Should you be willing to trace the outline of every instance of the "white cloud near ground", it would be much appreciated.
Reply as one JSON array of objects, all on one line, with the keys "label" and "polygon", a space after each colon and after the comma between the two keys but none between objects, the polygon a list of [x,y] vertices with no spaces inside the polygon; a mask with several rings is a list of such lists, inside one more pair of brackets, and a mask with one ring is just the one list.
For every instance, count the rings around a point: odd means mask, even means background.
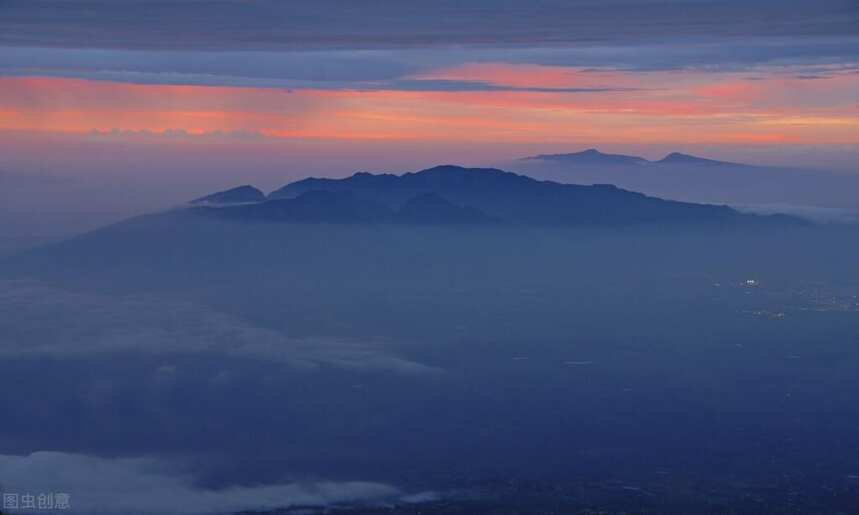
[{"label": "white cloud near ground", "polygon": [[394,355],[387,349],[370,343],[320,339],[294,339],[279,331],[256,326],[238,318],[200,305],[178,300],[148,297],[128,297],[86,292],[74,292],[31,281],[0,281],[0,338],[0,356],[78,356],[123,352],[151,354],[206,353],[274,361],[290,367],[309,368],[328,366],[349,370],[380,371],[407,374],[421,374],[439,372],[435,368]]},{"label": "white cloud near ground", "polygon": [[190,515],[195,514],[233,513],[238,511],[282,508],[292,506],[325,506],[337,503],[356,502],[376,502],[399,499],[402,495],[398,489],[386,484],[370,482],[322,482],[278,484],[210,490],[196,486],[191,476],[184,473],[173,464],[154,458],[119,458],[113,459],[58,452],[36,452],[28,455],[0,455],[0,491],[18,496],[19,503],[22,495],[68,494],[70,508],[62,513],[118,515],[151,514]]}]

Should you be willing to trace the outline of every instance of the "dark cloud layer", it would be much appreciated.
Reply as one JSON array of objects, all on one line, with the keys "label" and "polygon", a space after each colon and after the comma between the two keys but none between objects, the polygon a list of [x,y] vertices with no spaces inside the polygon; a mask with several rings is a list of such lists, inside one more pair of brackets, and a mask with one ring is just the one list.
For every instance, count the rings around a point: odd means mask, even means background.
[{"label": "dark cloud layer", "polygon": [[[517,88],[478,81],[413,79],[422,72],[467,63],[505,63],[635,71],[654,71],[688,69],[722,72],[753,70],[762,66],[791,66],[804,73],[803,77],[826,77],[835,68],[854,68],[859,60],[859,38],[829,37],[798,40],[779,38],[741,38],[719,43],[712,42],[690,45],[668,44],[661,45],[499,49],[495,48],[421,49],[408,48],[365,50],[229,51],[193,50],[182,51],[19,47],[0,47],[0,75],[70,77],[147,84],[182,84],[254,87],[377,90],[386,89],[436,91],[580,91],[584,88]],[[607,83],[598,90],[622,90]]]},{"label": "dark cloud layer", "polygon": [[356,2],[349,0],[321,0],[310,2],[283,2],[272,0],[224,0],[205,2],[194,0],[6,0],[0,7],[0,45],[118,48],[227,49],[385,48],[406,46],[501,45],[627,44],[644,41],[666,41],[677,38],[688,38],[856,36],[859,31],[859,6],[853,0],[762,0],[754,2],[731,0],[647,0],[634,2],[627,0],[487,0],[422,2],[387,0]]}]

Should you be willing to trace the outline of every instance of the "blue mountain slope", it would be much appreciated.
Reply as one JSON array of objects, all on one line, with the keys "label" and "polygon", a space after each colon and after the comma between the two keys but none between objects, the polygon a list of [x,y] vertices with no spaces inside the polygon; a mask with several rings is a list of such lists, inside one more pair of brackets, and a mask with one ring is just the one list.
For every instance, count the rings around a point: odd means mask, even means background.
[{"label": "blue mountain slope", "polygon": [[609,166],[620,165],[643,165],[649,163],[646,159],[636,156],[603,153],[596,149],[588,149],[584,151],[572,153],[548,154],[542,154],[524,158],[524,160],[531,160],[554,161],[570,164],[597,165],[605,165]]},{"label": "blue mountain slope", "polygon": [[346,192],[397,209],[410,199],[420,195],[435,194],[455,204],[476,209],[491,217],[512,223],[553,226],[576,225],[624,225],[644,223],[732,222],[745,217],[725,206],[696,204],[664,200],[606,185],[583,186],[536,180],[529,177],[490,168],[465,168],[449,164],[399,176],[358,173],[346,179],[326,179],[310,178],[289,184],[269,195],[270,199],[295,198],[310,191]]},{"label": "blue mountain slope", "polygon": [[258,202],[265,200],[265,194],[258,189],[250,185],[245,185],[218,192],[198,198],[192,201],[192,204],[228,204],[235,203]]},{"label": "blue mountain slope", "polygon": [[656,164],[671,165],[713,166],[723,166],[746,167],[750,168],[753,166],[744,164],[703,158],[697,156],[676,152],[674,152],[667,155],[662,159],[655,162]]}]

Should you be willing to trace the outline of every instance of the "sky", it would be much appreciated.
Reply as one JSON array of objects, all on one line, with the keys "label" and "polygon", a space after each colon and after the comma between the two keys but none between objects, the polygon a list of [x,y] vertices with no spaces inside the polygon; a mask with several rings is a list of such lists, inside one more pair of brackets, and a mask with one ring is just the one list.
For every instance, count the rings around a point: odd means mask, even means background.
[{"label": "sky", "polygon": [[216,137],[231,139],[312,139],[330,141],[430,141],[442,145],[460,142],[505,145],[645,144],[660,145],[857,145],[859,137],[859,5],[850,0],[786,1],[629,0],[412,2],[378,0],[360,4],[345,1],[279,2],[268,0],[10,0],[0,5],[0,130],[13,133],[175,138]]},{"label": "sky", "polygon": [[855,172],[859,154],[859,5],[853,0],[565,0],[373,1],[177,0],[6,0],[0,3],[0,183],[30,183],[29,190],[3,202],[28,204],[51,183],[60,196],[73,197],[70,181],[96,183],[95,202],[67,201],[85,212],[69,216],[67,209],[39,220],[49,227],[55,218],[86,218],[90,227],[102,222],[118,201],[112,192],[134,188],[135,195],[123,197],[124,215],[164,206],[223,187],[248,182],[270,189],[306,175],[343,176],[358,170],[403,172],[442,163],[493,164],[539,153],[573,152],[593,147],[657,159],[674,150],[732,161]]}]

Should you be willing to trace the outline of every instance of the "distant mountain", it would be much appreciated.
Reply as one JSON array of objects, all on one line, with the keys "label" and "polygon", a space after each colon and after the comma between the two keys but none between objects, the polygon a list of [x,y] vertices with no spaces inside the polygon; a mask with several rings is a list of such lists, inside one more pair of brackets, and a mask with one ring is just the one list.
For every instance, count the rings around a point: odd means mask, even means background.
[{"label": "distant mountain", "polygon": [[578,165],[631,166],[652,165],[690,165],[713,166],[753,166],[737,163],[714,160],[677,152],[673,152],[656,161],[651,161],[642,157],[619,154],[609,154],[603,153],[596,149],[588,149],[584,151],[574,153],[542,154],[523,158],[519,161],[542,161]]},{"label": "distant mountain", "polygon": [[711,166],[743,166],[750,167],[751,165],[708,159],[678,152],[674,152],[669,154],[662,159],[655,162],[657,164],[680,165]]},{"label": "distant mountain", "polygon": [[753,219],[726,206],[686,203],[660,199],[606,185],[581,186],[540,180],[492,168],[465,168],[449,164],[403,175],[357,173],[345,179],[330,179],[310,178],[291,183],[271,193],[269,202],[286,199],[297,199],[308,192],[319,191],[346,193],[383,205],[396,212],[404,207],[401,220],[410,212],[413,218],[417,207],[427,211],[447,211],[445,217],[453,215],[451,209],[434,197],[419,199],[423,195],[432,194],[453,204],[476,210],[498,220],[515,224],[550,226],[602,225],[628,225],[650,223],[732,222]]},{"label": "distant mountain", "polygon": [[229,204],[253,202],[260,202],[266,200],[265,194],[260,190],[250,185],[245,185],[218,192],[193,200],[191,204]]},{"label": "distant mountain", "polygon": [[609,154],[603,153],[595,149],[588,149],[584,151],[574,153],[552,154],[544,154],[523,158],[526,160],[556,161],[573,164],[602,165],[641,165],[649,163],[649,161],[639,156],[634,156],[618,154]]},{"label": "distant mountain", "polygon": [[859,188],[859,174],[834,172],[820,169],[751,164],[713,159],[677,152],[670,153],[658,160],[625,164],[621,161],[592,161],[583,157],[585,152],[571,154],[541,155],[519,159],[505,164],[510,170],[545,179],[568,183],[593,184],[611,182],[619,187],[657,197],[700,203],[723,203],[738,206],[768,206],[789,213],[809,207],[822,207],[855,210],[859,209],[859,198],[855,193]]}]

